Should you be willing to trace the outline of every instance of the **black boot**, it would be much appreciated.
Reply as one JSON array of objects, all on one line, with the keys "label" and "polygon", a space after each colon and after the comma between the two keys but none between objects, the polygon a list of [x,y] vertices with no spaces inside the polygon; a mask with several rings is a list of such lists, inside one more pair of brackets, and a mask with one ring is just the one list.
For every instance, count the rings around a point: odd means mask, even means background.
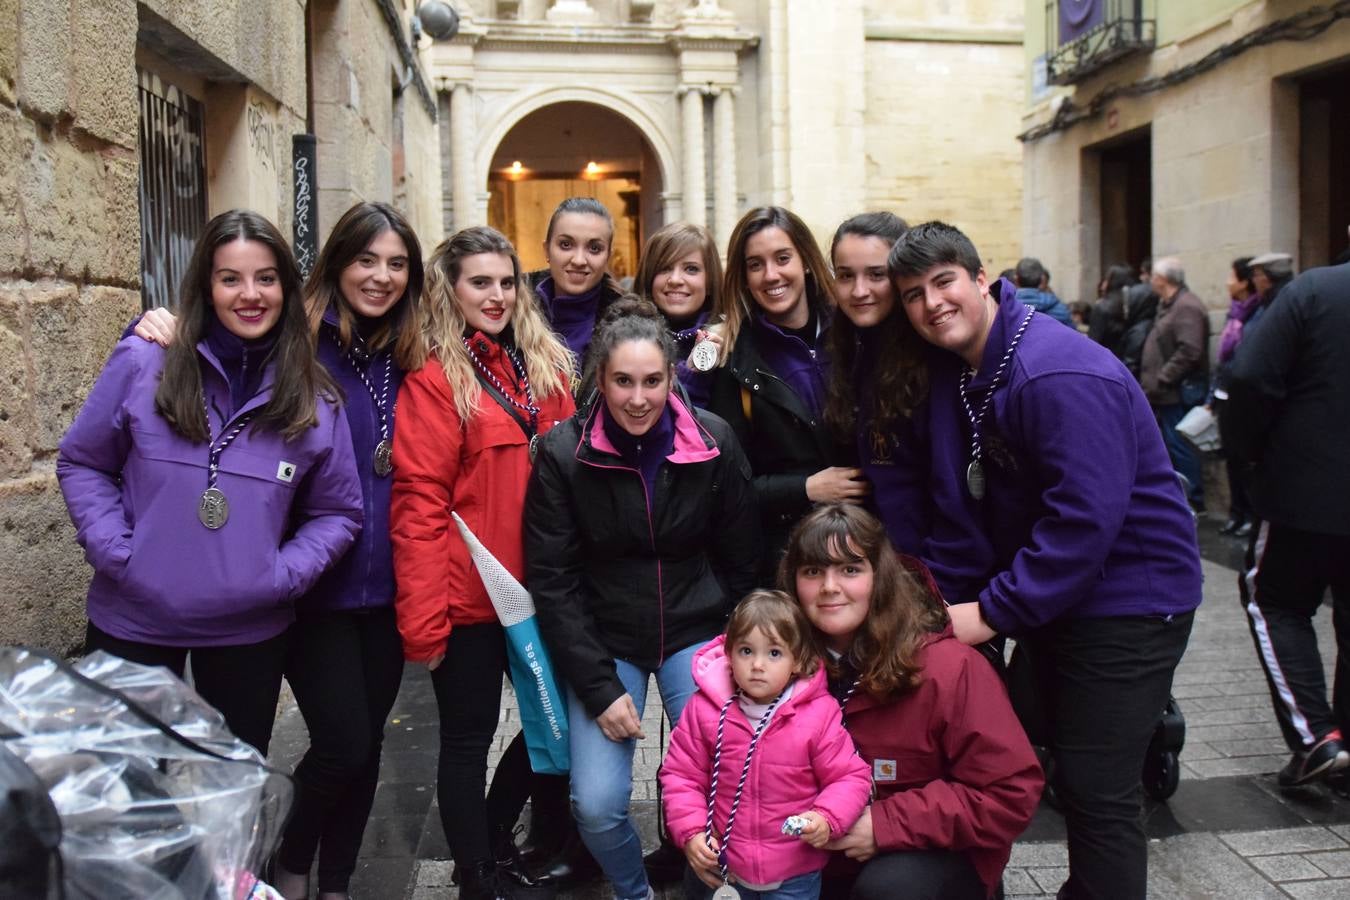
[{"label": "black boot", "polygon": [[534,885],[551,887],[557,890],[566,890],[596,878],[601,874],[600,868],[583,843],[574,823],[569,819],[563,827],[557,829],[565,835],[560,849],[554,857],[537,866],[528,866]]},{"label": "black boot", "polygon": [[524,888],[534,888],[542,886],[532,873],[531,868],[521,857],[520,851],[515,843],[513,831],[505,828],[493,828],[490,839],[491,848],[496,862],[499,882],[510,881]]},{"label": "black boot", "polygon": [[523,885],[499,870],[494,862],[484,861],[460,869],[460,900],[551,900],[555,895],[553,888],[547,886]]}]

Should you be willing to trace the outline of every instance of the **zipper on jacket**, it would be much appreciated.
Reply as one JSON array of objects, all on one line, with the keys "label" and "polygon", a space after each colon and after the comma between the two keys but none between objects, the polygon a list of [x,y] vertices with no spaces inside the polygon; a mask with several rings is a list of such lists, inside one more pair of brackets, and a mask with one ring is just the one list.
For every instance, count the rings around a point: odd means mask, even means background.
[{"label": "zipper on jacket", "polygon": [[[766,378],[772,379],[780,384],[790,393],[800,401],[802,400],[785,380],[773,373],[762,369],[756,369],[757,374]],[[800,421],[805,421],[810,427],[815,428],[818,424],[813,418],[801,419],[801,417],[796,417]],[[784,407],[785,411],[792,412]]]},{"label": "zipper on jacket", "polygon": [[647,493],[645,480],[640,469],[625,465],[607,465],[582,459],[578,455],[578,460],[584,464],[599,468],[632,472],[639,480],[646,511],[650,543],[656,560],[658,599],[659,642],[657,658],[657,667],[665,660],[664,633],[664,598],[662,564],[656,545],[653,519],[652,502]]}]

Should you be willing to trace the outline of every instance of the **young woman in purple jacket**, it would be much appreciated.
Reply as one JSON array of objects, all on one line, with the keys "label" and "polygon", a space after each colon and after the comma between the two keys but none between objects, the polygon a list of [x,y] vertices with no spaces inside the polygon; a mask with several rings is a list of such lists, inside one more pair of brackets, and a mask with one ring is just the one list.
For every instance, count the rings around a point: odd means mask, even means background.
[{"label": "young woman in purple jacket", "polygon": [[275,884],[287,899],[308,897],[308,874],[317,851],[317,887],[319,900],[345,900],[377,786],[384,726],[399,690],[403,668],[403,648],[394,613],[395,586],[389,525],[391,494],[391,452],[397,400],[405,373],[419,368],[427,356],[417,320],[423,285],[422,251],[408,220],[386,203],[364,202],[351,207],[333,228],[304,289],[311,330],[316,334],[318,358],[343,391],[364,502],[365,526],[356,545],[325,574],[312,591],[297,604],[286,674],[309,732],[310,746],[294,772],[299,786],[295,808],[278,853]]},{"label": "young woman in purple jacket", "polygon": [[305,321],[299,273],[287,244],[275,227],[256,213],[236,209],[211,219],[197,245],[180,290],[177,339],[168,349],[132,336],[118,344],[61,445],[56,470],[78,538],[95,573],[88,592],[86,647],[182,674],[190,657],[197,693],[222,712],[229,729],[266,755],[296,602],[352,544],[362,524],[362,502],[348,425],[332,384],[316,361]]},{"label": "young woman in purple jacket", "polygon": [[[310,869],[317,851],[320,900],[344,899],[354,869],[377,783],[384,724],[400,687],[404,652],[392,607],[395,589],[389,528],[391,451],[396,401],[405,373],[421,366],[427,355],[417,320],[424,280],[421,245],[405,217],[386,203],[364,202],[351,207],[335,225],[303,290],[309,323],[317,339],[317,359],[344,395],[364,507],[364,526],[356,543],[298,604],[285,670],[310,734],[311,745],[294,772],[299,786],[295,809],[281,845],[274,881],[285,898],[306,897]],[[136,335],[169,345],[177,322],[166,310],[151,310],[135,326]]]}]

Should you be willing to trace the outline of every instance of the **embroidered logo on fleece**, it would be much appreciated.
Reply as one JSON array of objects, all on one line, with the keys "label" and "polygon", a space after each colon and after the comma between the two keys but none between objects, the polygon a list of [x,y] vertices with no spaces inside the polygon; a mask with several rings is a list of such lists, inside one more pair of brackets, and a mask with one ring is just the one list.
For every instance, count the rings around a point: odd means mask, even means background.
[{"label": "embroidered logo on fleece", "polygon": [[276,475],[277,479],[287,483],[291,483],[294,477],[296,469],[296,464],[283,460],[279,463]]},{"label": "embroidered logo on fleece", "polygon": [[895,760],[883,759],[875,759],[873,762],[873,777],[875,782],[892,782],[896,780],[897,773]]}]

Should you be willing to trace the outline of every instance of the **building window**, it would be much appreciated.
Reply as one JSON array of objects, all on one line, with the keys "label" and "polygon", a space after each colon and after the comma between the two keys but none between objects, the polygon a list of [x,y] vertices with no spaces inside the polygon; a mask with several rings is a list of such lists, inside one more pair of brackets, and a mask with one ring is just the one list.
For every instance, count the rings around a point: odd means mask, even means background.
[{"label": "building window", "polygon": [[1154,45],[1155,21],[1152,15],[1152,0],[1046,0],[1047,74],[1050,84],[1070,84],[1080,80],[1121,58]]},{"label": "building window", "polygon": [[180,282],[207,217],[207,204],[204,151],[204,119],[202,103],[152,73],[138,67],[139,99],[139,198],[141,233],[141,270],[143,307],[173,306]]}]

